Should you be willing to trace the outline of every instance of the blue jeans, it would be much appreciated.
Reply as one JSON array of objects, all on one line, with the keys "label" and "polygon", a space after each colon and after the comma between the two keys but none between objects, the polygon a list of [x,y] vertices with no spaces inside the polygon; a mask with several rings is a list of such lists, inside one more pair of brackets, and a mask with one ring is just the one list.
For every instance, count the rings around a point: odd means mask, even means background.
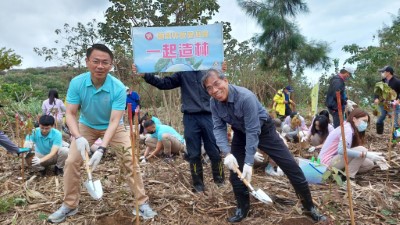
[{"label": "blue jeans", "polygon": [[[387,112],[382,105],[379,106],[380,112],[381,114],[377,120],[376,124],[381,124],[383,125],[387,114],[391,115],[394,113]],[[394,122],[394,126],[396,129],[399,128],[398,120],[398,116],[400,112],[400,106],[398,105],[396,105],[395,112]]]},{"label": "blue jeans", "polygon": [[220,162],[221,158],[219,149],[216,144],[216,140],[213,131],[213,125],[211,113],[203,113],[189,114],[185,113],[183,116],[184,132],[184,136],[186,143],[187,151],[190,164],[191,163],[198,163],[201,159],[201,146],[203,141],[205,151],[212,162]]}]

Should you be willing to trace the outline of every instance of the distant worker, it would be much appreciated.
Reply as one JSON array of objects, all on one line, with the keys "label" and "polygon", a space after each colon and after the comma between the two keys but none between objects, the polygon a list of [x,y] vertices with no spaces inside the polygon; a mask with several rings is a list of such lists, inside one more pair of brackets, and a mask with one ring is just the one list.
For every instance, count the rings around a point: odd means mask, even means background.
[{"label": "distant worker", "polygon": [[66,111],[66,107],[63,102],[59,97],[57,90],[53,89],[51,89],[48,94],[48,99],[44,100],[42,104],[42,111],[44,115],[50,115],[54,117],[56,121],[56,125],[58,126],[54,127],[60,131],[62,130],[63,121],[63,117]]},{"label": "distant worker", "polygon": [[295,102],[294,101],[290,99],[290,93],[294,92],[294,89],[289,85],[284,88],[279,90],[278,91],[275,95],[273,99],[274,103],[274,108],[276,112],[278,117],[282,120],[287,116],[291,115],[292,111],[291,107],[289,106],[291,105],[295,106]]},{"label": "distant worker", "polygon": [[[394,126],[395,130],[399,128],[398,117],[400,110],[399,102],[400,96],[400,81],[398,78],[394,77],[394,71],[392,67],[390,66],[386,66],[378,71],[382,73],[381,74],[382,82],[386,83],[392,89],[396,92],[396,99],[390,104],[395,104],[395,113],[394,122],[395,122]],[[377,134],[383,134],[384,126],[384,121],[388,113],[393,114],[387,111],[386,111],[383,104],[382,104],[378,106],[380,110],[380,115],[377,120],[376,125],[376,130]],[[374,103],[377,104],[382,103],[388,100],[386,100],[381,97],[376,95],[375,98]]]},{"label": "distant worker", "polygon": [[345,84],[345,80],[346,81],[351,77],[355,70],[351,67],[345,67],[340,70],[338,74],[334,76],[330,79],[330,83],[326,96],[326,100],[325,104],[328,109],[330,114],[332,115],[334,128],[338,127],[340,125],[338,107],[338,103],[336,97],[336,92],[340,90],[340,94],[342,107],[343,116],[346,106],[348,97],[347,99]]}]

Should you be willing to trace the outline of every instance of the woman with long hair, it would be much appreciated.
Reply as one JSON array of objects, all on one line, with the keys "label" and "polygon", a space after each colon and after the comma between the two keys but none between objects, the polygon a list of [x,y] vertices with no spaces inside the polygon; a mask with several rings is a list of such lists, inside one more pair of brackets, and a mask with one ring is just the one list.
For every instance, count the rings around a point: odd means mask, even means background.
[{"label": "woman with long hair", "polygon": [[48,99],[44,100],[42,104],[42,111],[44,115],[50,115],[54,117],[56,121],[56,129],[61,130],[63,116],[64,116],[66,109],[66,108],[62,100],[59,99],[57,90],[53,89],[51,89],[48,94]]},{"label": "woman with long hair", "polygon": [[[374,167],[374,162],[381,161],[385,161],[384,157],[379,152],[372,152],[363,146],[365,143],[365,132],[370,122],[370,118],[368,113],[359,108],[357,108],[352,111],[344,124],[344,130],[346,141],[349,173],[350,177],[354,179],[356,174],[366,172],[370,170]],[[345,163],[343,155],[343,145],[341,131],[341,127],[338,127],[331,132],[330,132],[319,154],[318,158],[320,158],[322,163],[341,170],[345,168]]]},{"label": "woman with long hair", "polygon": [[330,132],[334,130],[333,126],[329,124],[329,119],[325,116],[321,115],[317,115],[313,121],[313,122],[310,128],[309,138],[311,146],[313,146],[317,149],[318,149],[322,148],[323,144],[328,136]]}]

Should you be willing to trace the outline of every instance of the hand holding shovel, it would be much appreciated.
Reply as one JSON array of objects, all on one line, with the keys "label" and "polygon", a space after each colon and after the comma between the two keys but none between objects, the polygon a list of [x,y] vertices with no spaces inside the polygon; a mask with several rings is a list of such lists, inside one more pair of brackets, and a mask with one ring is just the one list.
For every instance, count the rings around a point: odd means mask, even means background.
[{"label": "hand holding shovel", "polygon": [[[271,198],[263,191],[260,189],[255,190],[252,186],[245,178],[241,179],[244,184],[250,189],[252,195],[257,199],[264,203],[269,204],[273,202]],[[242,173],[240,171],[236,166],[234,172],[238,174],[239,177],[242,177]]]}]

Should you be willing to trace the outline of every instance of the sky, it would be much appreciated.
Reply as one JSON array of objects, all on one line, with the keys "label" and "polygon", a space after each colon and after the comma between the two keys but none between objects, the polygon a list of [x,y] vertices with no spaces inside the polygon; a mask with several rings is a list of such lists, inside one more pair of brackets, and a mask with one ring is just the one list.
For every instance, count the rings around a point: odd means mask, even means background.
[{"label": "sky", "polygon": [[[0,47],[10,48],[23,58],[22,65],[16,68],[44,67],[61,65],[57,61],[45,62],[43,57],[38,56],[33,50],[34,47],[57,47],[54,41],[59,38],[54,31],[63,27],[65,23],[75,27],[78,22],[86,23],[94,19],[98,21],[104,21],[104,13],[111,4],[108,0],[71,0],[65,1],[43,0],[2,0],[0,11]],[[306,2],[310,12],[297,16],[296,21],[302,34],[309,40],[325,41],[330,45],[331,51],[328,57],[339,58],[342,66],[345,59],[351,56],[340,49],[345,45],[355,43],[361,46],[378,45],[378,41],[372,38],[384,25],[391,25],[392,20],[400,8],[400,0],[367,0],[363,1],[353,0],[311,0]],[[218,0],[220,7],[219,13],[212,20],[217,21],[226,21],[231,22],[232,30],[232,36],[240,41],[243,41],[262,31],[253,18],[249,16],[240,8],[235,0]],[[305,74],[311,83],[315,83],[321,71],[306,70]]]}]

